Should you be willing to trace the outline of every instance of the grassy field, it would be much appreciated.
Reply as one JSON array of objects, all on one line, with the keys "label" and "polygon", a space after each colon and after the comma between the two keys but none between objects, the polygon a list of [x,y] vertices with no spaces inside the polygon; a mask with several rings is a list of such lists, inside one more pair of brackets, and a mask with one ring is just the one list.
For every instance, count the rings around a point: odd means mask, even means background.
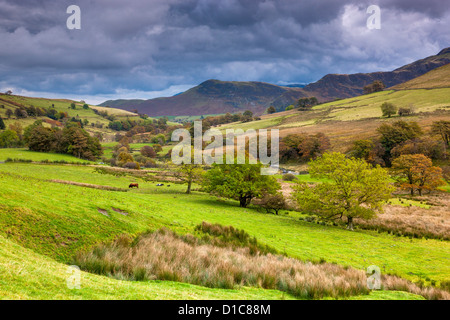
[{"label": "grassy field", "polygon": [[[416,121],[427,114],[439,110],[450,111],[450,88],[438,88],[434,89],[398,90],[388,90],[371,94],[359,96],[354,98],[344,99],[318,105],[308,112],[295,110],[293,111],[281,112],[269,115],[263,115],[259,121],[254,121],[246,123],[233,123],[220,126],[220,130],[240,128],[245,130],[250,129],[278,128],[282,130],[292,128],[302,130],[306,127],[311,127],[318,124],[337,121],[343,126],[342,122],[353,122],[357,120],[374,119],[372,118],[382,119],[381,104],[385,102],[390,102],[400,108],[413,106],[418,115],[401,119]],[[397,115],[388,120],[400,118]]]},{"label": "grassy field", "polygon": [[[67,286],[68,266],[24,248],[0,235],[0,299],[63,299],[67,300],[98,299],[104,300],[115,299],[176,299],[191,300],[206,299],[279,300],[290,300],[294,298],[290,295],[280,291],[243,287],[234,290],[224,289],[215,289],[183,283],[167,281],[154,281],[138,282],[122,281],[81,271],[80,282],[80,289],[71,289]],[[349,297],[353,300],[423,300],[423,297],[405,292],[387,291],[373,291],[369,295]]]},{"label": "grassy field", "polygon": [[[450,280],[450,245],[443,241],[397,237],[386,234],[360,230],[355,232],[350,232],[338,227],[323,226],[300,221],[284,214],[280,216],[263,214],[254,209],[242,209],[233,201],[217,199],[203,193],[185,194],[183,185],[160,188],[151,183],[139,182],[141,189],[125,193],[86,188],[43,181],[42,178],[64,177],[68,180],[122,187],[126,186],[133,179],[125,177],[115,177],[94,173],[91,167],[56,166],[24,164],[1,164],[0,193],[2,204],[1,234],[38,253],[52,257],[61,262],[67,262],[77,250],[86,250],[101,241],[110,241],[122,233],[135,234],[148,229],[154,229],[165,226],[182,233],[192,232],[194,226],[204,221],[242,228],[261,241],[291,256],[306,260],[323,260],[362,269],[370,265],[378,265],[383,272],[396,274],[411,280],[427,279],[437,281]],[[125,216],[112,211],[113,206],[130,214]],[[98,208],[106,210],[108,216],[101,214]]]},{"label": "grassy field", "polygon": [[449,76],[450,72],[450,64],[448,64],[433,70],[421,76],[406,82],[393,87],[393,89],[399,90],[410,89],[418,89],[441,88],[450,88],[450,80]]},{"label": "grassy field", "polygon": [[[279,129],[279,134],[281,138],[291,134],[305,133],[310,134],[325,133],[330,139],[333,151],[346,152],[354,140],[375,138],[378,134],[376,130],[381,124],[398,120],[411,121],[416,121],[425,131],[429,130],[433,121],[448,120],[450,116],[450,87],[443,88],[400,90],[388,90],[372,94],[364,95],[352,98],[339,100],[314,106],[311,111],[292,110],[261,116],[261,120],[244,123],[232,123],[217,127],[223,132],[227,129]],[[390,118],[382,117],[380,105],[385,102],[389,102],[399,107],[414,107],[416,114],[400,118],[397,114]]]},{"label": "grassy field", "polygon": [[[67,112],[70,117],[77,117],[77,116],[81,119],[86,119],[90,122],[97,122],[102,123],[106,126],[109,121],[95,114],[93,110],[89,109],[83,109],[80,103],[75,101],[62,99],[53,99],[35,98],[12,95],[10,96],[1,96],[0,98],[4,99],[27,106],[32,105],[36,107],[47,108],[51,107],[53,104],[55,109],[59,112],[60,111]],[[0,101],[0,104],[4,104],[7,108],[8,107],[14,111],[15,106],[3,101]],[[71,103],[76,103],[76,109],[74,110],[70,108]],[[0,109],[0,114],[4,117],[3,113],[6,112],[6,109]],[[5,122],[7,125],[11,122],[16,121],[12,119],[10,120],[7,119]],[[33,122],[37,119],[31,119],[27,118],[27,120]],[[20,121],[23,122],[22,118]]]},{"label": "grassy field", "polygon": [[[433,239],[402,237],[372,229],[357,228],[353,233],[340,227],[307,222],[299,212],[282,211],[280,215],[266,214],[254,207],[240,208],[237,202],[211,196],[196,190],[190,195],[185,195],[186,185],[174,184],[157,187],[155,182],[147,182],[137,177],[102,174],[93,166],[17,163],[0,163],[0,294],[0,298],[13,299],[294,299],[289,295],[279,291],[245,287],[232,290],[214,289],[168,281],[124,281],[82,272],[82,289],[70,290],[66,287],[67,267],[77,252],[87,252],[100,243],[109,243],[124,234],[135,236],[143,232],[166,227],[180,234],[194,233],[194,227],[204,221],[243,229],[263,244],[268,245],[289,256],[305,261],[324,261],[363,270],[372,265],[379,266],[383,274],[393,274],[412,281],[422,281],[427,284],[450,281],[450,242]],[[262,116],[262,120],[245,123],[234,123],[221,126],[219,130],[279,128],[281,137],[291,133],[310,133],[325,132],[330,138],[334,150],[344,151],[352,140],[373,136],[380,123],[394,121],[399,117],[387,119],[381,117],[380,104],[385,101],[394,102],[398,107],[414,105],[417,114],[403,119],[418,121],[427,131],[433,120],[448,119],[450,102],[450,88],[431,89],[389,90],[369,95],[322,104],[307,112],[292,111]],[[78,106],[77,110],[67,109],[72,101],[28,98],[13,96],[14,102],[46,107],[54,103],[57,109],[90,121],[108,122],[90,110],[85,110]],[[0,162],[4,162],[8,158],[17,158],[35,161],[59,161],[92,163],[68,155],[31,152],[23,148],[13,149],[0,149]],[[370,295],[350,297],[352,299],[424,299],[420,296],[398,291],[374,291]],[[429,211],[429,203],[397,197],[389,200],[393,208]],[[103,143],[106,158],[111,156],[115,142]],[[313,183],[320,181],[308,175],[298,175],[297,180]],[[133,154],[137,154],[144,144],[130,144]],[[139,182],[139,189],[127,189],[130,182]],[[93,185],[89,188],[72,184],[83,183]],[[105,190],[101,187],[116,188],[122,192]],[[170,149],[171,145],[163,147],[162,156]],[[35,119],[26,119],[22,124],[32,123]],[[5,109],[0,109],[0,116],[4,117]],[[7,125],[16,120],[5,120]],[[7,109],[13,106],[3,103]],[[117,116],[128,116],[119,112]],[[64,180],[59,183],[51,180]],[[112,136],[115,132],[106,132]]]},{"label": "grassy field", "polygon": [[396,91],[392,90],[384,91],[368,95],[359,96],[359,97],[331,102],[314,107],[315,110],[331,109],[329,114],[326,120],[336,120],[345,121],[358,120],[366,118],[380,118],[382,114],[380,107],[383,102],[390,102],[400,108],[405,107],[414,106],[417,112],[431,112],[441,108],[450,110],[450,88],[438,88],[436,89],[402,90]]},{"label": "grassy field", "polygon": [[262,129],[276,126],[282,123],[283,120],[289,117],[294,116],[292,115],[283,115],[285,116],[277,117],[268,117],[264,119],[248,122],[244,123],[240,122],[236,122],[223,125],[219,126],[219,128],[224,134],[227,129],[233,129],[235,130],[240,129],[244,130],[253,129],[257,130],[258,129]]},{"label": "grassy field", "polygon": [[73,156],[67,154],[45,153],[31,151],[26,148],[2,148],[0,151],[0,161],[4,161],[9,158],[14,159],[29,160],[37,162],[48,160],[51,161],[61,161],[83,163],[94,163],[87,160],[80,159]]}]

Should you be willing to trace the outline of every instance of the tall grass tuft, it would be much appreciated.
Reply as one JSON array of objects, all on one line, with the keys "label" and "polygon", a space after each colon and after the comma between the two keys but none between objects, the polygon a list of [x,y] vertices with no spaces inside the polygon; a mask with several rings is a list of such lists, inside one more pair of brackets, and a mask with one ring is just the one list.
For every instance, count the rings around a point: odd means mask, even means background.
[{"label": "tall grass tuft", "polygon": [[[121,279],[132,280],[165,280],[189,283],[208,287],[230,289],[242,286],[258,287],[268,289],[276,289],[304,299],[318,299],[326,297],[339,298],[370,293],[364,271],[329,263],[316,264],[258,250],[257,241],[241,230],[203,223],[196,229],[211,237],[215,236],[217,240],[199,238],[192,235],[181,236],[165,228],[154,232],[148,232],[131,241],[127,237],[120,238],[111,244],[99,246],[88,253],[79,253],[72,262],[84,270]],[[450,294],[435,288],[421,288],[403,279],[392,276],[385,276],[385,288],[393,290],[403,290],[423,295],[430,299],[450,298]]]}]

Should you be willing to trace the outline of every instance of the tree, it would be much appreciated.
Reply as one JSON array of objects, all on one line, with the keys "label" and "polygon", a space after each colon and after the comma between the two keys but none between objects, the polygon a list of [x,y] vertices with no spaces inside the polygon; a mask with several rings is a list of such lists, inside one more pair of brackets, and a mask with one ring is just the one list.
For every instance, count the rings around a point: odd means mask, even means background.
[{"label": "tree", "polygon": [[294,105],[290,105],[286,107],[285,110],[286,111],[288,111],[294,109]]},{"label": "tree", "polygon": [[267,111],[268,114],[272,114],[276,112],[276,110],[274,106],[270,106],[267,110]]},{"label": "tree", "polygon": [[394,159],[402,155],[411,154],[422,154],[434,160],[445,159],[445,144],[441,141],[433,139],[427,136],[408,140],[396,146],[391,150],[391,154]]},{"label": "tree", "polygon": [[0,130],[4,130],[6,127],[4,122],[2,118],[0,116]]},{"label": "tree", "polygon": [[378,80],[375,80],[372,84],[373,92],[378,92],[383,91],[386,86],[385,85],[382,81]]},{"label": "tree", "polygon": [[11,109],[7,109],[6,111],[6,115],[8,118],[9,120],[13,114],[12,110]]},{"label": "tree", "polygon": [[19,137],[17,135],[15,131],[10,130],[6,130],[0,133],[0,147],[3,148],[8,148],[18,146],[20,143]]},{"label": "tree", "polygon": [[28,115],[27,111],[23,108],[22,107],[20,108],[16,108],[14,112],[14,114],[18,119],[23,118],[27,118],[28,116]]},{"label": "tree", "polygon": [[391,150],[396,146],[408,140],[416,138],[422,135],[423,133],[417,122],[406,122],[401,120],[395,122],[391,124],[383,124],[376,130],[381,134],[380,143],[384,147],[385,151],[383,158],[387,166],[390,166],[391,160]]},{"label": "tree", "polygon": [[79,130],[75,130],[72,135],[72,139],[71,143],[68,148],[68,154],[72,154],[78,158],[81,158],[84,153],[86,153],[86,149],[88,149],[88,138]]},{"label": "tree", "polygon": [[131,148],[129,144],[129,140],[128,137],[124,136],[120,136],[119,142],[114,148],[115,152],[116,151],[123,147],[126,148],[126,149],[128,153],[131,149]]},{"label": "tree", "polygon": [[75,103],[71,103],[70,108],[75,110],[76,108],[76,107]]},{"label": "tree", "polygon": [[204,171],[200,164],[181,164],[176,167],[175,172],[175,177],[184,182],[188,184],[186,192],[188,194],[192,193],[191,192],[191,187],[193,182],[198,181],[200,180],[204,173]]},{"label": "tree", "polygon": [[154,144],[153,147],[154,151],[157,153],[161,152],[163,150],[161,145],[159,144]]},{"label": "tree", "polygon": [[353,142],[353,146],[350,151],[351,156],[355,157],[355,158],[367,160],[374,146],[374,142],[370,140],[366,140],[362,139],[364,140],[357,140]]},{"label": "tree", "polygon": [[440,121],[436,121],[432,123],[431,133],[437,135],[439,135],[444,143],[445,151],[444,149],[444,154],[446,154],[446,148],[450,146],[450,121],[442,120]]},{"label": "tree", "polygon": [[87,110],[88,108],[89,110],[89,106],[87,104],[83,104],[83,109]]},{"label": "tree", "polygon": [[140,150],[141,155],[146,156],[144,157],[155,158],[157,156],[156,152],[154,150],[151,146],[143,146]]},{"label": "tree", "polygon": [[118,164],[119,166],[123,166],[125,164],[130,162],[134,162],[132,155],[126,152],[122,152],[117,156]]},{"label": "tree", "polygon": [[387,102],[384,102],[381,106],[382,114],[383,116],[387,116],[389,118],[393,115],[397,113],[397,107],[391,103]]},{"label": "tree", "polygon": [[5,92],[5,95],[12,95],[13,92],[10,90],[9,90]]},{"label": "tree", "polygon": [[444,184],[441,168],[433,166],[431,159],[421,154],[416,154],[412,155],[403,155],[395,159],[392,164],[392,169],[397,182],[402,189],[409,189],[413,196],[416,188],[421,197],[423,190],[433,190],[438,186]]},{"label": "tree", "polygon": [[103,149],[98,139],[89,135],[86,131],[76,126],[65,127],[62,131],[58,128],[47,128],[42,126],[42,121],[37,121],[25,129],[24,138],[30,150],[42,152],[51,152],[71,154],[79,158],[91,160],[94,160],[103,154]]},{"label": "tree", "polygon": [[164,145],[166,140],[166,138],[164,134],[161,133],[151,138],[151,142],[154,143],[156,143],[160,145]]},{"label": "tree", "polygon": [[440,121],[436,121],[432,123],[432,125],[431,132],[436,135],[439,135],[447,146],[450,146],[450,121],[442,120]]},{"label": "tree", "polygon": [[384,90],[385,86],[383,82],[378,80],[375,80],[373,83],[366,86],[363,89],[364,94],[368,94],[377,92],[382,91]]},{"label": "tree", "polygon": [[279,192],[275,194],[265,194],[262,198],[258,204],[260,206],[265,209],[267,213],[272,213],[278,215],[280,210],[285,209],[286,207],[286,203],[282,193]]},{"label": "tree", "polygon": [[16,133],[18,137],[20,142],[24,141],[23,140],[23,128],[21,123],[17,121],[9,125],[9,129],[15,132],[17,132]]},{"label": "tree", "polygon": [[330,146],[329,139],[323,133],[319,133],[315,135],[295,134],[291,134],[282,139],[279,148],[281,160],[285,161],[296,160],[300,160],[307,161],[317,157],[324,153]]},{"label": "tree", "polygon": [[318,101],[316,97],[309,97],[305,98],[300,98],[297,103],[298,108],[302,110],[309,110],[314,106],[318,104]]},{"label": "tree", "polygon": [[253,117],[253,112],[249,110],[245,110],[247,111],[244,111],[241,121],[244,122],[248,122],[252,121]]},{"label": "tree", "polygon": [[402,116],[406,116],[414,114],[415,110],[414,112],[414,107],[412,106],[408,106],[410,107],[403,107],[398,109],[398,115],[402,117]]},{"label": "tree", "polygon": [[213,164],[211,169],[205,175],[202,184],[205,191],[213,193],[239,201],[241,207],[247,207],[253,198],[262,196],[265,194],[274,194],[281,188],[275,177],[266,175],[261,175],[262,164]]},{"label": "tree", "polygon": [[54,150],[56,141],[55,130],[38,125],[39,126],[32,126],[34,127],[28,126],[25,132],[27,134],[25,135],[29,150],[41,152],[49,152]]},{"label": "tree", "polygon": [[322,155],[325,151],[329,149],[331,145],[329,139],[325,134],[321,133],[317,133],[316,135],[307,135],[300,145],[298,147],[298,152],[300,156],[300,159],[305,160],[310,160]]},{"label": "tree", "polygon": [[89,135],[86,131],[77,126],[73,126],[71,127],[65,127],[62,132],[60,137],[57,142],[58,142],[57,152],[72,154],[75,156],[83,159],[94,160],[99,157],[103,154],[103,150],[101,145],[98,139]]},{"label": "tree", "polygon": [[351,157],[354,157],[359,159],[363,159],[367,162],[375,166],[378,165],[384,166],[385,164],[383,157],[385,151],[380,142],[376,141],[361,139],[363,140],[357,140],[353,142],[353,145],[348,152]]},{"label": "tree", "polygon": [[101,142],[104,140],[103,134],[100,132],[96,132],[95,134],[94,132],[94,137],[98,139],[100,143]]},{"label": "tree", "polygon": [[394,188],[389,183],[389,175],[387,171],[379,166],[373,167],[362,159],[346,158],[342,153],[326,153],[322,157],[310,162],[310,175],[315,178],[324,179],[324,181],[312,187],[303,182],[299,181],[294,188],[293,198],[297,203],[300,209],[317,214],[323,219],[341,219],[345,217],[347,220],[347,229],[353,230],[353,218],[369,219],[375,216],[378,212],[382,212],[383,203],[389,199]]}]

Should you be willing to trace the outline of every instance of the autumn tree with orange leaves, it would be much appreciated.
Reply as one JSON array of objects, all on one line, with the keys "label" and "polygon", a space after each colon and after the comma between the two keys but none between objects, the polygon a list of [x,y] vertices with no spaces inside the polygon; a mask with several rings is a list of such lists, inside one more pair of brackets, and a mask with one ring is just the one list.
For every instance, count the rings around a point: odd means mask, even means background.
[{"label": "autumn tree with orange leaves", "polygon": [[434,190],[439,186],[444,184],[442,173],[442,168],[434,166],[433,167],[431,159],[422,154],[415,154],[413,155],[403,155],[397,158],[393,161],[392,168],[395,178],[402,189],[410,189],[411,195],[414,195],[416,189],[421,197],[423,190]]}]

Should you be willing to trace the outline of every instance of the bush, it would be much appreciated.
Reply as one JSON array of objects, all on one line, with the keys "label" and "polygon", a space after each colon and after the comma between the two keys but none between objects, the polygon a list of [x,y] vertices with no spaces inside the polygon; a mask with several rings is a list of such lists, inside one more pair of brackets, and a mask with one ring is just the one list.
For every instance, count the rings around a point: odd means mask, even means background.
[{"label": "bush", "polygon": [[286,209],[286,203],[284,198],[282,194],[278,193],[274,195],[272,194],[265,194],[261,200],[259,201],[258,205],[265,209],[267,213],[272,213],[278,215],[279,211],[283,209]]},{"label": "bush", "polygon": [[397,113],[397,107],[391,103],[387,102],[384,102],[381,106],[382,114],[383,116],[387,116],[389,118],[396,113]]},{"label": "bush", "polygon": [[282,180],[285,181],[293,181],[297,179],[297,178],[294,174],[288,173],[286,175],[285,173],[282,177]]},{"label": "bush", "polygon": [[139,163],[135,162],[128,162],[124,164],[123,167],[128,169],[132,169],[139,170],[140,168],[140,167]]},{"label": "bush", "polygon": [[412,107],[408,107],[406,108],[403,107],[398,109],[398,115],[401,116],[406,116],[411,115],[415,112],[414,111]]},{"label": "bush", "polygon": [[157,155],[154,149],[150,146],[143,146],[140,150],[141,155],[142,155],[149,158],[155,158]]},{"label": "bush", "polygon": [[145,162],[144,166],[147,168],[154,168],[158,167],[158,166],[154,160],[150,159],[149,159]]}]

